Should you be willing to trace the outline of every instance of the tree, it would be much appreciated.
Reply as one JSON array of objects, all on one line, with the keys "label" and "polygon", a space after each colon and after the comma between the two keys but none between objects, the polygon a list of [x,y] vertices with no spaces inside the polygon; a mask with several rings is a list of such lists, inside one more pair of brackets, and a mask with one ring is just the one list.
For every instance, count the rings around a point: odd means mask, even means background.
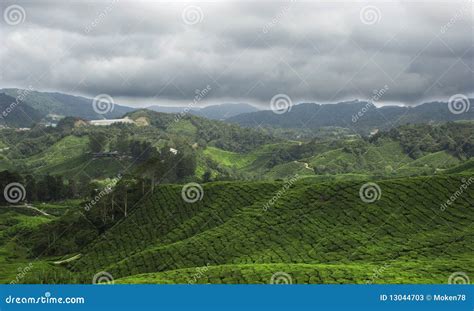
[{"label": "tree", "polygon": [[106,137],[103,133],[99,132],[95,132],[97,133],[90,133],[89,136],[89,147],[91,151],[92,152],[97,153],[102,151],[106,148],[103,147],[106,145]]},{"label": "tree", "polygon": [[212,175],[212,173],[210,171],[206,170],[203,175],[202,177],[203,181],[203,182],[207,182],[211,181]]}]

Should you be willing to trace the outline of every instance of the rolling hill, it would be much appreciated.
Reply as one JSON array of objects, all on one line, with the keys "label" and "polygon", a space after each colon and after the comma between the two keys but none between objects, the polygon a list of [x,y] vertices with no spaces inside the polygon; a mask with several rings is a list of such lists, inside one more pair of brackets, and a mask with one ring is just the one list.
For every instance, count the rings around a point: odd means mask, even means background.
[{"label": "rolling hill", "polygon": [[0,92],[0,125],[11,127],[29,127],[43,118],[45,114],[20,101],[21,102],[17,102],[15,98],[7,95]]},{"label": "rolling hill", "polygon": [[[120,283],[269,283],[274,273],[286,273],[296,283],[446,283],[449,276],[456,271],[473,272],[474,231],[472,225],[474,214],[469,204],[474,198],[474,191],[467,189],[443,211],[440,206],[467,181],[459,176],[431,176],[377,181],[380,192],[373,204],[364,202],[358,193],[364,181],[317,183],[303,177],[291,184],[283,182],[224,182],[204,184],[202,200],[187,204],[182,198],[181,185],[164,185],[138,205],[129,216],[123,219],[80,251],[81,255],[59,267],[51,267],[51,271],[39,270],[31,274],[30,281],[61,282],[91,282],[93,276],[100,271],[107,271]],[[200,271],[199,278],[194,277]]]},{"label": "rolling hill", "polygon": [[[329,136],[308,141],[292,141],[277,138],[265,132],[190,115],[169,114],[143,110],[127,113],[131,119],[144,122],[143,126],[117,124],[107,127],[81,126],[71,128],[61,125],[57,128],[40,129],[24,132],[3,130],[3,146],[13,148],[0,151],[2,157],[1,168],[37,174],[47,174],[71,176],[81,173],[94,178],[111,178],[129,166],[133,172],[141,164],[131,156],[136,143],[149,144],[150,150],[163,150],[173,148],[189,155],[189,159],[196,162],[196,167],[190,174],[200,181],[207,174],[206,180],[270,180],[291,178],[295,174],[331,180],[337,175],[355,174],[361,176],[410,176],[426,174],[437,174],[460,165],[474,155],[472,131],[474,122],[458,122],[428,125],[407,125],[394,128],[387,132],[382,131],[368,138],[352,134],[338,137]],[[102,147],[103,151],[120,151],[121,158],[100,159],[91,157],[90,142],[97,135],[105,135],[107,139]]]},{"label": "rolling hill", "polygon": [[[29,131],[2,128],[0,139],[2,167],[12,172],[2,172],[2,182],[11,177],[25,185],[29,202],[33,207],[8,205],[0,209],[0,226],[7,228],[0,236],[0,263],[5,261],[5,270],[18,268],[36,258],[37,262],[21,283],[91,283],[95,274],[105,271],[120,283],[269,283],[274,275],[287,277],[294,283],[443,283],[455,271],[473,272],[472,252],[474,243],[471,178],[473,149],[472,121],[404,125],[366,137],[339,131],[309,140],[284,140],[263,131],[191,115],[158,113],[148,110],[137,110],[125,114],[136,124],[115,124],[103,127],[89,125],[78,118],[64,118],[57,127],[33,128]],[[183,199],[183,183],[199,182],[200,200],[191,204]],[[371,204],[361,198],[360,189],[369,182],[376,182],[377,198]],[[113,179],[117,180],[111,191],[103,192]],[[40,210],[48,215],[24,214]],[[117,156],[101,157],[110,152],[116,152]]]},{"label": "rolling hill", "polygon": [[[15,98],[20,93],[24,94],[22,102],[24,106],[28,106],[38,112],[42,116],[50,115],[79,117],[88,120],[108,118],[109,119],[117,118],[122,116],[126,113],[135,110],[132,108],[119,105],[115,103],[112,110],[104,114],[100,114],[94,111],[93,106],[93,99],[54,92],[43,92],[17,89],[13,88],[6,89],[0,89],[0,93],[2,93]],[[24,123],[22,127],[26,127]]]}]

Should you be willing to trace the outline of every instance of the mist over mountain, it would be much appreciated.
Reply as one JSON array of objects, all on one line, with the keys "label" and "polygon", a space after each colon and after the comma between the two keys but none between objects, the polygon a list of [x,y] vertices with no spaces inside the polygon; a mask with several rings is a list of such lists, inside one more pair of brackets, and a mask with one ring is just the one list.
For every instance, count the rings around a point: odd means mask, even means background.
[{"label": "mist over mountain", "polygon": [[[246,127],[255,127],[262,126],[278,128],[299,129],[316,129],[324,127],[342,127],[365,133],[376,128],[383,129],[410,123],[443,122],[461,120],[474,120],[474,110],[469,108],[474,102],[471,98],[469,105],[462,111],[457,112],[450,108],[447,102],[437,101],[422,104],[414,107],[394,106],[375,107],[371,102],[357,100],[331,104],[304,103],[287,107],[286,111],[276,113],[271,110],[259,110],[255,107],[245,103],[212,105],[204,107],[177,106],[179,107],[153,105],[145,109],[165,113],[190,114],[213,120],[222,120]],[[0,122],[11,127],[28,127],[42,120],[70,116],[81,118],[86,120],[119,118],[137,109],[115,103],[104,113],[98,113],[92,99],[84,97],[56,92],[43,92],[12,88],[0,90],[0,108],[5,114]]]},{"label": "mist over mountain", "polygon": [[164,106],[160,106],[156,105],[147,107],[148,109],[159,112],[170,113],[189,113],[195,115],[204,117],[209,119],[222,120],[241,114],[245,113],[249,113],[258,111],[258,109],[250,104],[242,103],[233,104],[229,103],[224,104],[207,106],[202,108],[198,107],[192,107],[192,108],[184,106],[176,107]]}]

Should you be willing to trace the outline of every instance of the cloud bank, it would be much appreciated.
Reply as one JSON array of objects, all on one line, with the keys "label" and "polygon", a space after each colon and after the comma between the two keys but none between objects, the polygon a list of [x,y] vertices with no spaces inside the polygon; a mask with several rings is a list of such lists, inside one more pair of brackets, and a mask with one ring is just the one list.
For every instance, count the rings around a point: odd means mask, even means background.
[{"label": "cloud bank", "polygon": [[211,90],[202,103],[245,102],[265,106],[275,94],[287,94],[295,102],[333,102],[355,98],[370,99],[377,90],[388,88],[381,101],[414,104],[434,99],[446,99],[457,93],[473,96],[474,90],[474,35],[473,6],[471,1],[420,2],[390,1],[379,2],[341,1],[232,2],[228,1],[182,3],[112,0],[91,2],[63,1],[18,1],[1,3],[0,54],[1,65],[0,87],[32,87],[38,90],[53,90],[93,97],[103,93],[110,94],[119,102],[133,105],[166,104],[184,105],[191,102],[197,91],[210,86]]}]

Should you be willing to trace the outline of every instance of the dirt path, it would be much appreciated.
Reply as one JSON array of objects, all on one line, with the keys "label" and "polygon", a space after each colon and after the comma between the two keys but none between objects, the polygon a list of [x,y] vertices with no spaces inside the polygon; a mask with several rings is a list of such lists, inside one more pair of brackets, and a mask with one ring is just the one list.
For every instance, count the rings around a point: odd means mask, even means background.
[{"label": "dirt path", "polygon": [[26,208],[31,209],[45,216],[53,216],[49,214],[42,210],[41,210],[34,206],[29,204],[25,204],[23,205],[13,205],[9,207],[22,208]]},{"label": "dirt path", "polygon": [[75,255],[71,257],[66,259],[53,262],[54,264],[59,265],[61,264],[70,262],[80,258],[82,255],[80,254],[76,254],[78,255]]}]

